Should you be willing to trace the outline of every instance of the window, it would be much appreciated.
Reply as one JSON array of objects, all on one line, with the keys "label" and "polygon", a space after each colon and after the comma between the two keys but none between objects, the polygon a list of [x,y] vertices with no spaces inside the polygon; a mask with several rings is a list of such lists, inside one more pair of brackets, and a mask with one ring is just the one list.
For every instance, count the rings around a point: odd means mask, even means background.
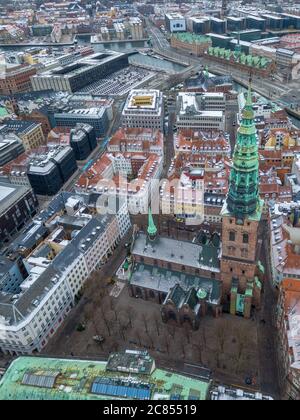
[{"label": "window", "polygon": [[241,252],[241,256],[244,257],[248,257],[248,250],[246,249],[242,249]]},{"label": "window", "polygon": [[229,241],[235,241],[235,232],[231,232],[233,231],[229,232]]},{"label": "window", "polygon": [[244,233],[243,236],[243,242],[244,244],[248,244],[249,242],[249,235],[246,233]]}]

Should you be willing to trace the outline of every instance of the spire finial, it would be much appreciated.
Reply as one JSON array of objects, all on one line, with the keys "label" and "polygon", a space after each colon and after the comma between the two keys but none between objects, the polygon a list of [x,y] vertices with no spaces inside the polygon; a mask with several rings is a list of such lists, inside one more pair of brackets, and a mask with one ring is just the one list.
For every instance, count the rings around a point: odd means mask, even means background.
[{"label": "spire finial", "polygon": [[246,105],[252,107],[252,76],[250,73],[249,80],[249,85],[248,89]]},{"label": "spire finial", "polygon": [[148,225],[147,232],[150,239],[155,239],[155,238],[157,234],[157,229],[154,222],[151,209],[149,206],[148,215]]}]

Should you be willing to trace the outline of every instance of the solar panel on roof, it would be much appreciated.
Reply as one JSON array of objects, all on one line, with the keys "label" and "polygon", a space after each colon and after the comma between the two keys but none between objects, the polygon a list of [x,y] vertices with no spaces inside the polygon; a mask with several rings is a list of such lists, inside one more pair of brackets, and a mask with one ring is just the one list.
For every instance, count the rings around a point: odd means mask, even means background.
[{"label": "solar panel on roof", "polygon": [[45,372],[41,374],[32,373],[30,372],[26,372],[23,377],[22,384],[25,385],[44,388],[53,388],[57,377],[59,374],[59,372]]},{"label": "solar panel on roof", "polygon": [[143,384],[143,385],[139,387],[137,386],[133,386],[129,383],[125,385],[122,383],[115,381],[111,381],[105,378],[96,378],[92,385],[91,392],[95,394],[112,396],[117,397],[133,399],[144,400],[150,399],[151,393],[150,385],[148,386]]}]

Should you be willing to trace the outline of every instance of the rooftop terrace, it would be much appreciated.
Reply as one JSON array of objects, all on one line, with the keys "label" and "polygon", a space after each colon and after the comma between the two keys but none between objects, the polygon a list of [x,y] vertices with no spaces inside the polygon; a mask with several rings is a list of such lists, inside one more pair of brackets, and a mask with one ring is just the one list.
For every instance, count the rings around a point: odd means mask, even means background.
[{"label": "rooftop terrace", "polygon": [[96,361],[70,360],[34,357],[20,357],[11,364],[0,383],[0,400],[76,400],[139,399],[181,399],[186,400],[190,399],[205,400],[209,390],[210,382],[159,369],[155,369],[151,375],[137,375],[125,373],[110,372],[106,370],[107,365],[106,361]]}]

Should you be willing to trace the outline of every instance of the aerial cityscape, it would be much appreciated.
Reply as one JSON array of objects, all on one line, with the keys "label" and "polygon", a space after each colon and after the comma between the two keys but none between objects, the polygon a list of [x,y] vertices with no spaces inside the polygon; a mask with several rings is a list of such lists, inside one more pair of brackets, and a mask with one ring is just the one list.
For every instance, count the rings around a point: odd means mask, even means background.
[{"label": "aerial cityscape", "polygon": [[[119,2],[107,0],[0,0],[0,400],[89,400],[122,402],[133,411],[122,412],[136,416],[138,402],[148,400],[155,402],[153,414],[183,414],[179,401],[193,401],[186,414],[199,414],[198,400],[300,400],[300,0],[259,1],[255,0],[124,0]],[[162,402],[175,402],[171,412]]]}]

